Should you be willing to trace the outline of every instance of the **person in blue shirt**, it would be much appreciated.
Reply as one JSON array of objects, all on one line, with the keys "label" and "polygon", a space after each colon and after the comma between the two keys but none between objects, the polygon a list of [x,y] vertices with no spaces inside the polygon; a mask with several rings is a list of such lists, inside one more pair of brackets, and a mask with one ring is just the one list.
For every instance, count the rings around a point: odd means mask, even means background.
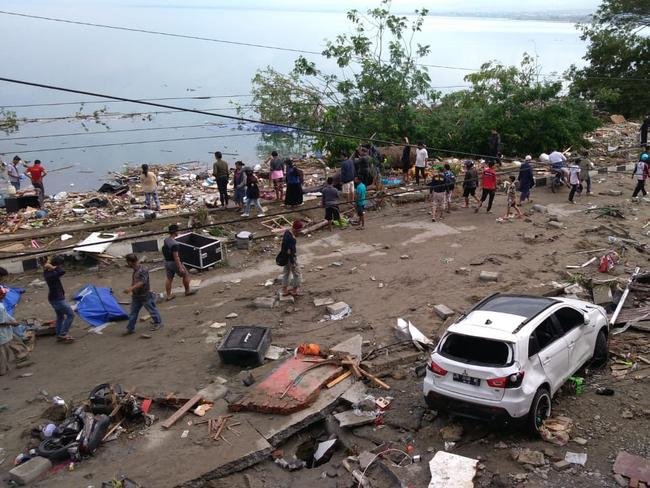
[{"label": "person in blue shirt", "polygon": [[355,204],[357,215],[359,218],[360,224],[358,228],[359,230],[363,230],[365,227],[365,215],[366,193],[366,187],[364,183],[360,179],[358,175],[355,178],[356,189],[355,192]]}]

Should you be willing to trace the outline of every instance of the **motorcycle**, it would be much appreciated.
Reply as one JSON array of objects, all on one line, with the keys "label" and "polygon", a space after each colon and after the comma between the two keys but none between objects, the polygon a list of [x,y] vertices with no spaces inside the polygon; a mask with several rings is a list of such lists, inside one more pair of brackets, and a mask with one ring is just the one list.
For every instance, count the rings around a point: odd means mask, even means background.
[{"label": "motorcycle", "polygon": [[550,187],[552,192],[552,193],[556,193],[558,189],[564,186],[565,184],[564,176],[564,172],[561,170],[554,170],[554,175],[551,181]]}]

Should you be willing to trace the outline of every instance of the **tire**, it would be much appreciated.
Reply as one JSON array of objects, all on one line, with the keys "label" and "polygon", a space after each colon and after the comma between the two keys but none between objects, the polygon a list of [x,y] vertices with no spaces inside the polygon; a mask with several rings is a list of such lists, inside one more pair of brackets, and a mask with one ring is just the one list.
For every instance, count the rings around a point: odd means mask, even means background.
[{"label": "tire", "polygon": [[539,434],[539,430],[544,420],[550,417],[551,413],[551,398],[550,393],[546,387],[540,387],[537,391],[534,397],[528,414],[525,423],[526,430],[534,434]]},{"label": "tire", "polygon": [[63,445],[56,439],[46,439],[40,443],[37,449],[38,454],[41,456],[54,461],[58,461],[68,459],[70,455],[67,449],[75,443],[75,441],[69,444]]},{"label": "tire", "polygon": [[594,348],[594,352],[592,357],[591,364],[594,367],[598,368],[602,367],[607,363],[608,357],[608,340],[607,336],[603,330],[598,333]]}]

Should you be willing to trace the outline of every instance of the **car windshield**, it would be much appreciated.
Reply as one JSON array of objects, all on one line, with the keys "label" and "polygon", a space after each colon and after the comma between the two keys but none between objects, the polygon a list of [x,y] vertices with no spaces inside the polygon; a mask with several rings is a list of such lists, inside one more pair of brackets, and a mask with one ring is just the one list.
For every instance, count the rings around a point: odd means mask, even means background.
[{"label": "car windshield", "polygon": [[522,316],[529,319],[535,316],[553,304],[558,303],[554,299],[542,297],[535,297],[504,295],[496,295],[477,309],[488,312],[497,312]]},{"label": "car windshield", "polygon": [[451,333],[445,339],[439,351],[444,356],[452,359],[471,364],[494,366],[506,366],[511,364],[513,360],[512,345],[506,342],[473,336]]}]

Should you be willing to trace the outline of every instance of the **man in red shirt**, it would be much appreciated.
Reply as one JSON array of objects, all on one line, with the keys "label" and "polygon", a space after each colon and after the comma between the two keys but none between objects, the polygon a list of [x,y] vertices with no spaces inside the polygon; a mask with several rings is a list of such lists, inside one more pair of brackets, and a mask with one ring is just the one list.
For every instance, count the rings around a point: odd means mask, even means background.
[{"label": "man in red shirt", "polygon": [[32,184],[34,188],[40,190],[40,200],[44,197],[43,177],[47,175],[47,173],[41,165],[40,160],[35,160],[33,165],[26,169],[25,173],[31,180]]},{"label": "man in red shirt", "polygon": [[484,201],[488,199],[487,213],[491,213],[491,210],[497,187],[497,175],[494,169],[495,162],[490,161],[487,168],[484,169],[481,176],[482,178],[482,195],[478,207],[474,210],[477,214]]}]

